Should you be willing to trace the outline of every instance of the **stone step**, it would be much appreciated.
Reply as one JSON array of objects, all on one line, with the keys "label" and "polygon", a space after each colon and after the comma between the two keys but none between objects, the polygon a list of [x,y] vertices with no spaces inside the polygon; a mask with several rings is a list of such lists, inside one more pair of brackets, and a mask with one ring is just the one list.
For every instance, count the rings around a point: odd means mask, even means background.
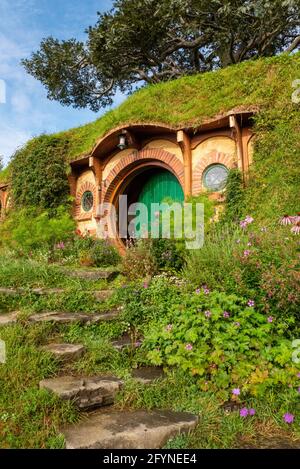
[{"label": "stone step", "polygon": [[143,367],[135,369],[132,372],[132,377],[137,381],[145,385],[150,384],[158,379],[164,378],[165,376],[163,369],[164,368],[158,367],[152,367],[148,366],[150,367]]},{"label": "stone step", "polygon": [[64,362],[70,362],[78,359],[85,353],[85,349],[84,345],[80,344],[58,343],[52,343],[41,347],[41,349],[54,355],[57,360]]},{"label": "stone step", "polygon": [[53,393],[63,400],[72,400],[79,409],[86,410],[97,407],[109,405],[113,404],[116,393],[119,391],[123,383],[118,378],[111,376],[100,376],[81,378],[82,377],[64,376],[42,380],[39,384],[41,389],[45,389]]},{"label": "stone step", "polygon": [[163,447],[169,439],[174,437],[182,433],[186,433],[195,428],[199,417],[192,414],[184,412],[176,412],[165,410],[158,410],[148,411],[144,410],[128,411],[118,411],[111,409],[101,409],[75,425],[71,425],[62,429],[66,442],[66,449],[158,449]]},{"label": "stone step", "polygon": [[75,313],[67,312],[44,312],[35,314],[29,317],[29,321],[34,323],[41,322],[50,322],[66,324],[75,323],[77,322],[83,324],[96,324],[100,323],[104,321],[108,321],[116,319],[119,315],[119,311],[116,309],[113,310],[99,313],[95,313],[73,312]]},{"label": "stone step", "polygon": [[112,347],[118,351],[121,351],[127,348],[131,347],[132,343],[131,339],[129,335],[125,334],[125,335],[118,339],[111,342]]},{"label": "stone step", "polygon": [[93,281],[102,280],[111,280],[117,276],[119,272],[117,271],[109,271],[94,269],[85,270],[83,269],[67,270],[67,269],[63,271],[67,276],[84,280],[89,280]]},{"label": "stone step", "polygon": [[0,314],[0,326],[4,326],[14,324],[16,323],[18,318],[19,312],[11,312],[13,313],[5,314]]},{"label": "stone step", "polygon": [[[4,295],[13,296],[19,295],[34,294],[40,296],[55,295],[67,293],[68,291],[67,289],[57,288],[48,289],[46,288],[33,288],[29,289],[21,288],[4,288],[0,287],[0,294]],[[113,294],[113,290],[97,290],[93,291],[86,291],[85,293],[89,294],[94,295],[96,301],[102,302],[110,298]]]}]

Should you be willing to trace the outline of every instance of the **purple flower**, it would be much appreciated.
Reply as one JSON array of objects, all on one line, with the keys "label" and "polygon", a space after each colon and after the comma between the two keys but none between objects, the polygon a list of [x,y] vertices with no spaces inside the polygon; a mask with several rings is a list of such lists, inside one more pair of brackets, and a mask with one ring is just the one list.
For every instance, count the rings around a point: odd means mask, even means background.
[{"label": "purple flower", "polygon": [[246,258],[251,254],[251,251],[249,250],[245,250],[243,254],[243,257]]},{"label": "purple flower", "polygon": [[300,378],[300,371],[298,374],[297,372],[297,377]]},{"label": "purple flower", "polygon": [[240,227],[244,229],[245,228],[247,227],[247,223],[245,221],[241,221],[240,223]]},{"label": "purple flower", "polygon": [[168,324],[166,327],[166,331],[170,332],[172,330],[173,326],[172,324]]},{"label": "purple flower", "polygon": [[285,423],[290,424],[292,424],[294,421],[294,415],[290,413],[285,413],[283,417],[283,418],[285,422]]},{"label": "purple flower", "polygon": [[237,396],[240,395],[240,389],[239,388],[235,388],[232,390],[232,394]]},{"label": "purple flower", "polygon": [[240,323],[238,322],[234,322],[234,324],[236,327],[240,327]]},{"label": "purple flower", "polygon": [[145,283],[144,281],[143,288],[147,289],[149,285],[146,281]]},{"label": "purple flower", "polygon": [[185,348],[186,350],[191,351],[193,348],[192,343],[191,345],[190,343],[186,345]]},{"label": "purple flower", "polygon": [[206,318],[210,318],[212,314],[211,311],[207,310],[208,311],[204,311],[206,312],[204,313]]},{"label": "purple flower", "polygon": [[271,316],[269,316],[267,320],[269,324],[270,323],[273,323],[274,318]]},{"label": "purple flower", "polygon": [[250,408],[249,410],[249,414],[250,416],[254,416],[256,412],[254,408]]},{"label": "purple flower", "polygon": [[247,408],[242,408],[240,411],[240,416],[244,418],[248,416],[249,412]]},{"label": "purple flower", "polygon": [[137,348],[141,346],[141,341],[136,341],[135,344],[136,349]]},{"label": "purple flower", "polygon": [[290,216],[286,214],[287,215],[285,215],[279,220],[279,224],[284,226],[292,224],[292,217],[290,217]]},{"label": "purple flower", "polygon": [[254,218],[253,218],[250,216],[246,216],[245,221],[247,224],[250,224],[254,222]]},{"label": "purple flower", "polygon": [[210,289],[206,286],[208,285],[204,285],[202,286],[204,294],[208,295],[210,293]]},{"label": "purple flower", "polygon": [[226,311],[223,312],[223,317],[225,318],[229,318],[230,317],[230,313]]},{"label": "purple flower", "polygon": [[255,302],[253,300],[249,300],[247,304],[249,307],[254,307],[255,306]]},{"label": "purple flower", "polygon": [[200,289],[198,289],[200,288],[196,289],[195,293],[198,294],[200,294]]},{"label": "purple flower", "polygon": [[298,392],[299,394],[300,392],[300,388],[299,386],[297,390]]}]

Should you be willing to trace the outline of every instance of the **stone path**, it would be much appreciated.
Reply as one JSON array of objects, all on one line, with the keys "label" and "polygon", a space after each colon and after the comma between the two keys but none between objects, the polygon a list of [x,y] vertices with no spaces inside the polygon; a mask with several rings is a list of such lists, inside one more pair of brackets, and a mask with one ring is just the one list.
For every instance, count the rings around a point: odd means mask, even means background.
[{"label": "stone path", "polygon": [[[185,433],[195,428],[198,420],[197,416],[187,413],[164,410],[139,410],[135,411],[117,410],[113,406],[116,396],[123,384],[122,380],[115,376],[67,376],[54,377],[40,381],[39,385],[41,389],[45,389],[62,399],[72,401],[82,413],[82,419],[78,424],[67,426],[61,430],[65,437],[67,448],[106,448],[117,449],[130,448],[134,449],[145,448],[160,448],[171,438],[181,433]],[[120,313],[120,307],[100,313],[68,312],[53,311],[34,314],[27,319],[32,323],[49,322],[60,324],[80,323],[84,325],[95,324],[116,319]],[[81,344],[52,343],[39,347],[43,350],[52,353],[54,357],[63,363],[71,362],[82,357],[86,350],[85,346]],[[144,385],[149,385],[154,381],[164,377],[162,368],[143,367],[132,371],[132,377]],[[118,273],[94,270],[75,270],[67,272],[71,277],[88,280],[111,279]],[[65,289],[52,289],[36,288],[32,289],[18,288],[12,289],[0,288],[0,294],[15,295],[23,295],[29,292],[40,295],[63,294]],[[111,345],[119,352],[131,346],[131,341],[129,335],[125,335],[116,340],[112,341]],[[16,323],[20,313],[14,312],[0,316],[0,326],[5,326]],[[113,292],[112,290],[92,291],[97,301],[106,301]]]},{"label": "stone path", "polygon": [[91,414],[88,419],[85,419],[77,424],[63,428],[62,431],[65,437],[67,449],[155,449],[163,447],[169,439],[179,434],[188,432],[195,428],[198,421],[197,417],[189,413],[161,410],[147,411],[143,410],[131,411],[119,411],[107,409],[103,410]]},{"label": "stone path", "polygon": [[[16,296],[17,295],[25,295],[29,293],[41,296],[60,295],[68,292],[68,290],[61,288],[54,288],[50,289],[44,288],[31,288],[27,289],[23,288],[6,288],[0,287],[0,295]],[[106,300],[110,298],[114,290],[91,290],[84,293],[93,295],[97,301],[101,302]]]}]

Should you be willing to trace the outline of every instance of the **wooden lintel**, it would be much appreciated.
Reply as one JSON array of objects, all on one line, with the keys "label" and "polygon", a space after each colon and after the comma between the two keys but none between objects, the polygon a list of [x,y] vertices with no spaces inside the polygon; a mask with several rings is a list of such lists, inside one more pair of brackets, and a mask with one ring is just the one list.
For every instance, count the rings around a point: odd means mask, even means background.
[{"label": "wooden lintel", "polygon": [[177,132],[177,141],[181,149],[183,155],[184,163],[184,193],[185,197],[189,197],[192,193],[192,157],[191,142],[189,136],[182,129]]}]

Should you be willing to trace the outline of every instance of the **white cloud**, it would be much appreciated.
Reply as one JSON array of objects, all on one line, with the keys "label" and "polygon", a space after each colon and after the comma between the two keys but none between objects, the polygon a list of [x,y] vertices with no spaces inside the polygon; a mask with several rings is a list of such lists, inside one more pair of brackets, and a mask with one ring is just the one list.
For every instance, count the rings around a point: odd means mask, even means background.
[{"label": "white cloud", "polygon": [[8,161],[8,155],[12,155],[16,150],[26,143],[31,137],[30,133],[22,130],[23,129],[17,129],[8,125],[1,124],[0,133],[0,155],[4,155],[4,162],[7,163]]}]

